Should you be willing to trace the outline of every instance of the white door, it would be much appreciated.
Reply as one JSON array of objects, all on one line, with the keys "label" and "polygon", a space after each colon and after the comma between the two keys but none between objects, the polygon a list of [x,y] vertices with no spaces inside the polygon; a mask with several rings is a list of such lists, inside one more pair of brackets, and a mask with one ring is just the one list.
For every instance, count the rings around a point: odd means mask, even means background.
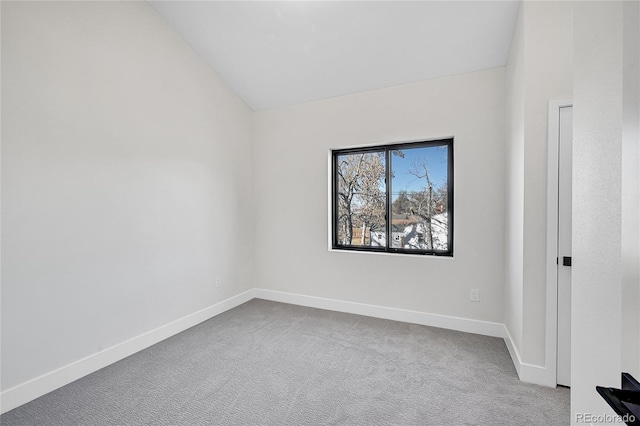
[{"label": "white door", "polygon": [[560,107],[559,128],[558,173],[558,245],[557,290],[558,301],[557,384],[570,387],[571,355],[570,342],[571,338],[571,254],[572,176],[572,106]]}]

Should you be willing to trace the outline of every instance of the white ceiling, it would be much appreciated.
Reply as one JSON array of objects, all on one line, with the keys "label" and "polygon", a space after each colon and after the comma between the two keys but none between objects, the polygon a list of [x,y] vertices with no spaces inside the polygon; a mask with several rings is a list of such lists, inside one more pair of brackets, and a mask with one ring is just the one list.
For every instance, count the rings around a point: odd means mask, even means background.
[{"label": "white ceiling", "polygon": [[260,110],[490,68],[505,65],[517,17],[519,1],[292,1],[288,2],[252,1],[148,1],[193,48],[253,110]]}]

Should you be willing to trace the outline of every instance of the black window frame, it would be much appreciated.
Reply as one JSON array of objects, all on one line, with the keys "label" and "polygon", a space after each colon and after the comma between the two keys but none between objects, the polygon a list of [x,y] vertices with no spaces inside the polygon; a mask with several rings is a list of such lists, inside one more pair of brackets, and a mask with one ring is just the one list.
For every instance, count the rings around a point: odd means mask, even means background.
[{"label": "black window frame", "polygon": [[[332,250],[370,252],[453,257],[454,243],[454,146],[454,137],[442,139],[417,141],[413,142],[404,142],[355,148],[337,149],[331,151],[331,162],[332,168],[331,172],[332,228]],[[447,145],[447,224],[448,228],[447,243],[447,250],[422,250],[391,247],[392,233],[392,201],[391,157],[393,151],[411,148],[430,147]],[[338,245],[338,194],[337,159],[339,155],[379,152],[384,150],[385,162],[386,216],[386,243],[384,247],[372,246]]]}]

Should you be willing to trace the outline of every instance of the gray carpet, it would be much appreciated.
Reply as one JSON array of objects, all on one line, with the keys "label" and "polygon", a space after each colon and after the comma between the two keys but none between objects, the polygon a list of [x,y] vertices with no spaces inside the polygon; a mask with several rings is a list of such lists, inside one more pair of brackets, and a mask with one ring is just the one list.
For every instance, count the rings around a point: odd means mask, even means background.
[{"label": "gray carpet", "polygon": [[502,339],[254,299],[247,303],[7,413],[0,417],[2,425],[365,425],[492,425],[569,425],[569,391],[526,384],[519,381],[505,345]]}]

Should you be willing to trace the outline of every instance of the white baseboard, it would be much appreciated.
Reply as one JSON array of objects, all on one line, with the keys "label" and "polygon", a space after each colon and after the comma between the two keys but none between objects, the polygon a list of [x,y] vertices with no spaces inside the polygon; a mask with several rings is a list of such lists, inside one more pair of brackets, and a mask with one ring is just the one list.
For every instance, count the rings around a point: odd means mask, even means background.
[{"label": "white baseboard", "polygon": [[505,324],[400,309],[270,290],[256,288],[244,292],[107,349],[4,391],[0,395],[0,413],[4,413],[142,350],[198,324],[255,298],[336,311],[442,328],[483,335],[504,338],[520,380],[541,385],[555,387],[555,377],[551,377],[547,368],[522,362],[520,355]]},{"label": "white baseboard", "polygon": [[520,380],[524,382],[536,384],[544,386],[553,387],[557,386],[555,375],[550,373],[552,372],[545,367],[526,363],[523,362],[520,355],[506,326],[504,326],[504,340]]},{"label": "white baseboard", "polygon": [[283,292],[256,288],[254,292],[254,297],[262,299],[298,305],[323,309],[411,323],[436,327],[495,337],[504,337],[504,324],[491,322],[441,315],[359,303]]},{"label": "white baseboard", "polygon": [[120,360],[151,346],[187,329],[246,302],[254,298],[254,291],[251,289],[174,321],[97,353],[50,372],[4,391],[0,395],[1,407],[0,412],[4,413],[41,396]]}]

